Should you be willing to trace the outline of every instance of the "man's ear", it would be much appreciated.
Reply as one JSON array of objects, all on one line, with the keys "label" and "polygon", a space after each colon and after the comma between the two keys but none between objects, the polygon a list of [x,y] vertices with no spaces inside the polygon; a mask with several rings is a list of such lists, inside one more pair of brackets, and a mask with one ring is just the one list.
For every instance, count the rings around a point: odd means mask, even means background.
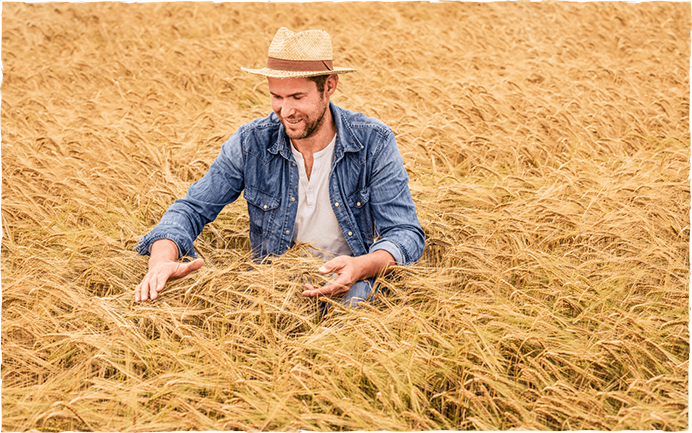
[{"label": "man's ear", "polygon": [[339,78],[337,74],[331,74],[333,75],[329,75],[325,83],[325,91],[327,95],[327,96],[331,96],[336,90],[338,84],[338,80]]}]

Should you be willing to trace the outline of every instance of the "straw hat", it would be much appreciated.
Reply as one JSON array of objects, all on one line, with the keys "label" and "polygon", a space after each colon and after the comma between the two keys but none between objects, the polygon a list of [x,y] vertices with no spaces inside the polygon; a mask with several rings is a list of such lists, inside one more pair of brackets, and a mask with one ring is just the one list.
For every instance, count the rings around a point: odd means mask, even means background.
[{"label": "straw hat", "polygon": [[301,77],[347,73],[356,71],[350,68],[333,67],[332,59],[332,46],[329,34],[321,30],[309,30],[296,33],[282,26],[278,31],[269,46],[267,66],[261,69],[240,68],[244,71],[255,74],[278,78]]}]

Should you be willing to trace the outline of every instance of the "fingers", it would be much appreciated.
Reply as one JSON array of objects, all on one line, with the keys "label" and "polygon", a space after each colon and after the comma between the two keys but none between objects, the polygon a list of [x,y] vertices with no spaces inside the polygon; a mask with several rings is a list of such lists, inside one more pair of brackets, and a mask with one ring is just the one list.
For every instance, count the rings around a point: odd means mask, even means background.
[{"label": "fingers", "polygon": [[149,285],[149,296],[152,301],[156,299],[160,290],[162,290],[166,280],[159,275],[155,275]]},{"label": "fingers", "polygon": [[142,302],[148,299],[154,300],[158,297],[158,293],[163,289],[167,281],[171,278],[178,278],[183,277],[193,271],[197,270],[203,266],[204,262],[201,258],[188,263],[169,262],[158,265],[150,269],[141,282],[135,289],[134,298],[135,302]]},{"label": "fingers", "polygon": [[140,284],[136,286],[135,291],[135,296],[134,298],[135,302],[140,302],[148,300],[149,288],[149,284],[150,276],[147,274]]},{"label": "fingers", "polygon": [[353,257],[345,256],[339,256],[323,264],[318,270],[319,273],[324,274],[334,272],[338,275],[334,281],[321,288],[316,288],[310,284],[305,284],[305,289],[301,295],[308,297],[321,296],[334,297],[346,293],[354,282],[356,281],[352,270],[353,266],[348,267]]},{"label": "fingers", "polygon": [[350,286],[338,283],[335,279],[335,281],[327,285],[320,288],[317,288],[310,284],[305,284],[305,289],[302,293],[303,296],[308,297],[323,296],[332,297],[340,295],[347,292],[349,290]]},{"label": "fingers", "polygon": [[197,270],[203,266],[204,262],[202,259],[197,259],[193,261],[186,263],[176,263],[176,267],[170,276],[170,278],[180,278],[185,276],[191,272]]},{"label": "fingers", "polygon": [[141,302],[145,301],[149,299],[153,300],[157,298],[158,294],[163,288],[167,279],[160,277],[162,276],[148,274],[143,280],[135,289],[135,296],[134,298],[135,302]]},{"label": "fingers", "polygon": [[324,263],[317,271],[322,274],[326,274],[334,271],[344,266],[345,264],[342,255]]}]

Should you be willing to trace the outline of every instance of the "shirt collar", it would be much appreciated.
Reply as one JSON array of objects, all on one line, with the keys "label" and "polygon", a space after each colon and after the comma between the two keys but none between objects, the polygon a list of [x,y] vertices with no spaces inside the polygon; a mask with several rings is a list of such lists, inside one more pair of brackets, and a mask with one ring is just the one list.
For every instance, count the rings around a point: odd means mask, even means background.
[{"label": "shirt collar", "polygon": [[[337,132],[336,136],[337,138],[334,151],[335,157],[337,161],[343,156],[344,152],[357,152],[361,150],[363,146],[355,135],[347,119],[345,118],[343,110],[330,101],[329,107],[335,122]],[[279,129],[277,139],[268,149],[269,152],[275,155],[279,153],[289,161],[291,158],[291,145],[285,131],[283,126],[274,112],[270,113],[270,120],[279,124]]]}]

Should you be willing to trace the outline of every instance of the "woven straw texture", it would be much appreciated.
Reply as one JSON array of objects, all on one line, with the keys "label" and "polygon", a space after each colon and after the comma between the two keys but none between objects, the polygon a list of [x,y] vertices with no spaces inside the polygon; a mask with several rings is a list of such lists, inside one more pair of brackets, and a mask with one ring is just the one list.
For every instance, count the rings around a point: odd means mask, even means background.
[{"label": "woven straw texture", "polygon": [[289,60],[332,60],[332,53],[331,38],[327,32],[320,30],[309,30],[296,33],[282,26],[278,31],[271,43],[268,55],[275,58]]},{"label": "woven straw texture", "polygon": [[[331,38],[327,32],[320,30],[308,30],[296,33],[282,26],[277,32],[270,45],[268,52],[269,57],[286,60],[312,61],[319,60],[333,60]],[[256,69],[240,68],[245,71],[256,74],[279,78],[296,77],[303,77],[354,72],[355,69],[339,67],[334,67],[334,71],[283,71],[266,68]]]}]

